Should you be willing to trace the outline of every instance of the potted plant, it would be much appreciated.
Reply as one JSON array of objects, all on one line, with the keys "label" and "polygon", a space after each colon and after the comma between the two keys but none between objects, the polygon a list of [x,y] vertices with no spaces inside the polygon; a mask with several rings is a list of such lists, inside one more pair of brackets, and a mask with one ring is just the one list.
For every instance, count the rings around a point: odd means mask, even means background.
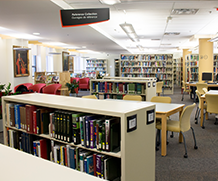
[{"label": "potted plant", "polygon": [[72,83],[66,83],[66,87],[68,88],[68,91],[70,91],[70,96],[75,96],[76,92],[75,89],[79,87],[79,80],[77,83],[76,80],[73,80]]},{"label": "potted plant", "polygon": [[0,119],[2,119],[2,102],[1,98],[2,96],[6,96],[11,94],[12,90],[10,90],[11,84],[10,82],[8,85],[8,86],[5,87],[6,84],[1,84],[0,87]]}]

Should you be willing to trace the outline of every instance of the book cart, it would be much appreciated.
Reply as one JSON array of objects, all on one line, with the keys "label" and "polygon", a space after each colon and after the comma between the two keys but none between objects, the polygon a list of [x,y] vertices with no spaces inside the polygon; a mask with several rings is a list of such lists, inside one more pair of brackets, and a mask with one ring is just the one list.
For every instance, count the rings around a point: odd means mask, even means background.
[{"label": "book cart", "polygon": [[137,95],[141,95],[143,101],[150,101],[150,99],[154,96],[156,96],[156,78],[150,78],[130,77],[105,77],[102,79],[91,79],[90,82],[90,94],[96,94],[99,98],[100,99],[122,99],[124,95],[128,94]]},{"label": "book cart", "polygon": [[[25,132],[25,130],[15,128],[7,124],[8,115],[6,111],[6,104],[10,103],[21,104],[25,104],[39,106],[61,110],[95,114],[98,115],[110,116],[118,118],[120,126],[120,134],[121,138],[120,145],[120,152],[114,152],[100,151],[96,149],[87,148],[83,146],[58,140],[52,137],[48,134],[38,134],[37,136],[72,146],[83,148],[85,150],[89,150],[95,153],[98,153],[109,156],[119,158],[121,162],[121,181],[130,181],[134,180],[141,181],[147,180],[151,181],[155,181],[155,122],[154,124],[155,116],[155,105],[151,104],[142,104],[138,102],[131,101],[111,100],[103,100],[83,99],[81,98],[52,95],[36,93],[28,94],[9,96],[2,97],[3,115],[4,143],[6,146],[8,142],[7,131],[9,129]],[[83,175],[81,172],[81,179]],[[65,168],[69,170],[69,167]]]},{"label": "book cart", "polygon": [[158,77],[160,81],[163,81],[163,86],[165,95],[166,94],[173,94],[174,81],[173,80],[173,54],[121,54],[120,57],[120,76],[123,77]]}]

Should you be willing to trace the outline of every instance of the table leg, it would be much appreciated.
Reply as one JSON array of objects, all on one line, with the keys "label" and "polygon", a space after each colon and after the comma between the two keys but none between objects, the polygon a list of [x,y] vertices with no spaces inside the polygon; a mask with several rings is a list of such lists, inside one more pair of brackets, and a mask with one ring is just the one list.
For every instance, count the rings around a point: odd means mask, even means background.
[{"label": "table leg", "polygon": [[166,134],[167,123],[167,119],[166,115],[162,115],[161,121],[162,125],[161,134],[161,154],[162,156],[166,156],[167,152],[166,141],[167,143]]},{"label": "table leg", "polygon": [[[179,133],[179,143],[182,143],[183,141],[183,137],[182,133]],[[179,113],[179,119],[182,113],[183,109],[183,108],[182,108]]]},{"label": "table leg", "polygon": [[208,120],[208,112],[206,112],[206,120]]},{"label": "table leg", "polygon": [[[201,106],[201,111],[200,109],[201,113],[201,118],[200,125],[202,128],[203,125],[203,121],[204,117],[203,113],[204,115],[204,110],[203,106]],[[201,105],[204,105],[204,98],[200,98],[201,104]]]}]

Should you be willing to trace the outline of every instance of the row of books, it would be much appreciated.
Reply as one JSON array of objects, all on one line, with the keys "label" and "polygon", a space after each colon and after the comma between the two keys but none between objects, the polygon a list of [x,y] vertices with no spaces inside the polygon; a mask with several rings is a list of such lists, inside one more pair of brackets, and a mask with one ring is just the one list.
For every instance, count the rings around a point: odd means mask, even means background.
[{"label": "row of books", "polygon": [[121,60],[128,60],[132,61],[136,60],[134,61],[150,60],[165,60],[172,59],[172,55],[168,55],[164,54],[166,55],[121,55]]},{"label": "row of books", "polygon": [[89,63],[88,65],[87,63],[87,67],[96,67],[101,66],[101,67],[105,66],[105,65],[101,63],[97,64],[93,64]]},{"label": "row of books", "polygon": [[163,80],[163,86],[168,86],[172,85],[172,81],[170,80]]},{"label": "row of books", "polygon": [[101,70],[105,70],[107,68],[101,67],[86,67],[86,70],[89,71],[96,70],[100,71]]},{"label": "row of books", "polygon": [[73,169],[104,179],[109,180],[120,180],[121,174],[121,162],[120,158],[113,157],[106,155],[93,152],[77,147],[73,147],[69,145],[65,145],[57,143],[53,140],[51,141],[47,139],[42,139],[34,135],[10,129],[7,131],[8,135],[8,146],[25,152],[47,160],[49,160],[61,165],[66,166]]},{"label": "row of books", "polygon": [[93,81],[92,84],[92,92],[112,93],[116,93],[135,94],[145,94],[146,84],[147,83],[137,83],[113,82],[97,82]]},{"label": "row of books", "polygon": [[198,72],[198,68],[191,68],[191,72],[199,73]]},{"label": "row of books", "polygon": [[107,61],[103,60],[87,60],[86,59],[87,63],[93,63],[91,64],[100,63],[105,63]]},{"label": "row of books", "polygon": [[[39,108],[33,105],[25,105],[8,103],[6,104],[7,114],[7,121],[8,125],[17,127],[15,128],[26,130],[27,133],[38,134],[50,134],[50,136],[59,140],[64,141],[69,143],[80,144],[85,147],[90,148],[95,148],[100,150],[116,152],[120,151],[120,125],[119,120],[112,117],[107,117],[100,115],[93,115],[82,113],[73,112],[69,111],[55,110],[48,108]],[[14,120],[14,124],[10,124],[13,122]],[[25,113],[22,112],[25,111]]]},{"label": "row of books", "polygon": [[[122,100],[125,95],[126,94],[110,94],[104,93],[106,94],[99,94],[95,95],[99,98],[97,99],[115,99]],[[142,97],[142,101],[145,101],[146,100],[146,96],[144,94]]]}]

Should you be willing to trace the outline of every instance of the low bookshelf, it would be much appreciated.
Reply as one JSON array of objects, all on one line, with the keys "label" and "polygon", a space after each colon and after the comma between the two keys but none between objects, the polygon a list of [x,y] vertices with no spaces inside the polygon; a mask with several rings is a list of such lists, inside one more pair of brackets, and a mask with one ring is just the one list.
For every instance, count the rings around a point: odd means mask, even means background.
[{"label": "low bookshelf", "polygon": [[[102,177],[111,175],[107,168],[116,165],[116,170],[120,170],[120,175],[119,180],[124,181],[129,181],[136,180],[141,181],[148,180],[155,181],[155,175],[155,105],[151,104],[143,104],[134,101],[108,100],[101,100],[85,99],[73,97],[69,97],[36,93],[31,94],[7,96],[2,97],[3,115],[4,144],[17,149],[26,147],[24,152],[35,154],[35,150],[39,148],[33,144],[39,141],[41,149],[46,147],[47,152],[42,151],[37,153],[39,157],[46,159],[41,155],[48,156],[47,159],[60,165],[67,169],[70,167],[64,163],[70,163],[71,169],[71,157],[68,161],[68,154],[65,150],[74,150],[75,156],[78,160],[74,160],[76,164],[82,164],[78,167],[81,172],[81,179],[85,171],[87,172],[87,167],[80,168],[88,163],[88,157],[93,156],[93,165],[95,171],[99,166],[94,158],[101,158],[103,173]],[[94,120],[102,122],[103,126],[101,130],[102,136],[102,142],[105,137],[105,147],[91,147],[91,127],[92,121],[88,121],[90,124],[90,133],[85,136],[90,135],[89,147],[86,146],[88,139],[84,142],[74,142],[78,137],[73,134],[82,133],[74,129],[81,129],[77,121],[87,120],[89,116],[97,116]],[[45,126],[45,114],[42,115],[43,121],[38,125],[43,124],[43,132],[37,132],[38,128],[34,130],[35,125],[39,123],[35,121],[33,109],[31,112],[27,107],[34,107],[37,109],[48,109],[50,125]],[[18,104],[22,107],[26,107],[26,127],[19,126],[19,114],[14,113],[14,118],[13,117],[13,108],[18,111],[16,107]],[[64,128],[64,115],[69,113],[72,117],[72,123]],[[72,141],[62,139],[61,136],[67,136],[68,128],[72,131]],[[110,127],[110,138],[108,143],[107,131]],[[63,116],[57,117],[55,116],[58,111]],[[111,149],[114,144],[118,144],[115,150]],[[108,126],[108,120],[116,120],[115,122],[109,121],[112,125]],[[10,123],[15,118],[15,126]],[[22,143],[22,135],[26,135],[25,139]],[[30,121],[32,121],[32,128],[28,129],[28,125],[31,127]],[[118,142],[114,140],[115,137],[120,138]],[[56,130],[60,137],[56,137]],[[73,121],[75,117],[78,118],[75,122]],[[59,157],[60,162],[57,162],[57,157]],[[57,152],[59,146],[61,147],[59,152]],[[61,124],[63,129],[59,129]],[[112,130],[116,126],[116,131]],[[113,162],[109,163],[110,158]],[[104,126],[105,132],[102,131]],[[108,151],[107,144],[110,148]],[[87,152],[90,153],[85,157]],[[97,169],[96,174],[99,176]],[[49,116],[53,113],[54,116]],[[72,171],[72,178],[74,176]],[[86,129],[85,134],[88,129]],[[113,144],[111,143],[113,139]],[[111,180],[106,178],[106,180]]]},{"label": "low bookshelf", "polygon": [[103,79],[91,79],[90,82],[90,94],[94,94],[98,96],[99,99],[123,99],[123,97],[127,94],[137,95],[141,95],[143,101],[150,101],[150,99],[154,96],[156,96],[156,78],[145,78],[119,77],[106,77]]}]

